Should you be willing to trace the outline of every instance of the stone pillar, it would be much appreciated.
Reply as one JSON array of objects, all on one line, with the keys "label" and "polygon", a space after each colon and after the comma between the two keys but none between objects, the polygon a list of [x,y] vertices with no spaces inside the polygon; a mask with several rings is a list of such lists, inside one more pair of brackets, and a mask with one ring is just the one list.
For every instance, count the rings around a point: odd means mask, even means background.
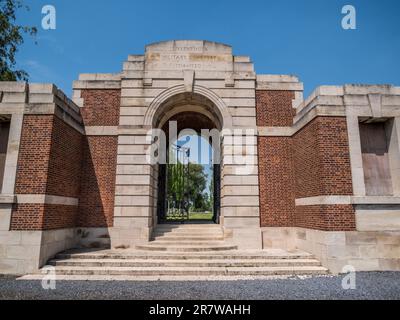
[{"label": "stone pillar", "polygon": [[[257,158],[257,138],[255,130],[236,129],[230,134],[224,134],[222,148],[222,153],[223,157],[222,161],[221,200],[221,223],[224,228],[227,240],[232,242],[238,245],[239,249],[262,249],[262,244],[260,224],[259,205],[258,171]],[[247,135],[245,136],[238,136],[239,132]]]},{"label": "stone pillar", "polygon": [[154,192],[153,188],[155,171],[152,165],[148,163],[146,154],[151,142],[147,141],[145,134],[142,132],[137,134],[120,135],[118,139],[118,145],[117,168],[114,219],[114,226],[111,232],[111,243],[112,247],[134,247],[134,245],[149,241],[154,223]]}]

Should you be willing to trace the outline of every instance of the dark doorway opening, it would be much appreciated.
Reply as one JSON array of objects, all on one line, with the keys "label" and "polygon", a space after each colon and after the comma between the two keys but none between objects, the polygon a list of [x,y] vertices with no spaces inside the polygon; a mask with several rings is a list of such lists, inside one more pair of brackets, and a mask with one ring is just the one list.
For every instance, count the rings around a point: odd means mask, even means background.
[{"label": "dark doorway opening", "polygon": [[[158,188],[157,207],[158,223],[219,223],[220,207],[220,172],[221,168],[219,164],[214,162],[212,142],[200,136],[201,129],[214,129],[209,119],[202,115],[191,112],[174,116],[172,120],[176,120],[179,134],[177,139],[168,144],[167,160],[167,164],[160,164],[158,172]],[[192,134],[186,135],[183,131],[183,125],[188,125],[196,123],[195,129],[191,129]],[[167,135],[168,138],[168,131],[166,128]]]}]

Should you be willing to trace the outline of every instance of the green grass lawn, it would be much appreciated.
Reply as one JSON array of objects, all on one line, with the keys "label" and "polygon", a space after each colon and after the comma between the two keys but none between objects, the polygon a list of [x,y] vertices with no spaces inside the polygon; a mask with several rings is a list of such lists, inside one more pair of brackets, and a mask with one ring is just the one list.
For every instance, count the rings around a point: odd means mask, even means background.
[{"label": "green grass lawn", "polygon": [[[211,221],[213,217],[213,213],[211,212],[190,212],[189,215],[189,219],[187,220],[209,220]],[[182,220],[186,220],[186,217],[172,216],[167,216],[167,220],[173,220],[177,221]]]},{"label": "green grass lawn", "polygon": [[207,213],[201,212],[190,212],[189,215],[189,220],[212,220],[213,216],[213,213],[211,212],[205,212]]}]

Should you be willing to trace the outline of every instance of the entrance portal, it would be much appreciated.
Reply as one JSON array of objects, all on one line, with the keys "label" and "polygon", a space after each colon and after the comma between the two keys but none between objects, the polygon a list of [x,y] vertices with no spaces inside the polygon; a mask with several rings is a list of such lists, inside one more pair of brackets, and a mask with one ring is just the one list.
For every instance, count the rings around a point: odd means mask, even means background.
[{"label": "entrance portal", "polygon": [[176,139],[168,139],[167,164],[159,164],[157,213],[159,223],[173,223],[177,222],[186,223],[212,222],[219,223],[220,203],[220,166],[215,157],[210,136],[205,137],[200,135],[215,128],[211,120],[202,114],[194,112],[185,112],[174,115],[163,126],[168,138],[170,122],[174,122],[178,130]]}]

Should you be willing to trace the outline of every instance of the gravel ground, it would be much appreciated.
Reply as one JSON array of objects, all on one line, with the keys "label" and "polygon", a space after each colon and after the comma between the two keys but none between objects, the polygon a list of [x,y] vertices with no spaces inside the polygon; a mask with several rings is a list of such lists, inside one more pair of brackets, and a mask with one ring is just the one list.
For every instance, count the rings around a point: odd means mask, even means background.
[{"label": "gravel ground", "polygon": [[400,272],[363,272],[356,275],[356,290],[345,290],[341,287],[343,276],[331,276],[302,278],[296,277],[284,279],[254,280],[222,281],[94,281],[57,281],[55,290],[44,290],[41,286],[41,281],[35,280],[15,280],[15,277],[0,277],[0,299],[88,299],[147,299],[178,300],[183,299],[188,300],[195,299],[199,300],[232,299],[242,300],[291,299],[364,299],[372,300],[381,299],[400,300]]}]

